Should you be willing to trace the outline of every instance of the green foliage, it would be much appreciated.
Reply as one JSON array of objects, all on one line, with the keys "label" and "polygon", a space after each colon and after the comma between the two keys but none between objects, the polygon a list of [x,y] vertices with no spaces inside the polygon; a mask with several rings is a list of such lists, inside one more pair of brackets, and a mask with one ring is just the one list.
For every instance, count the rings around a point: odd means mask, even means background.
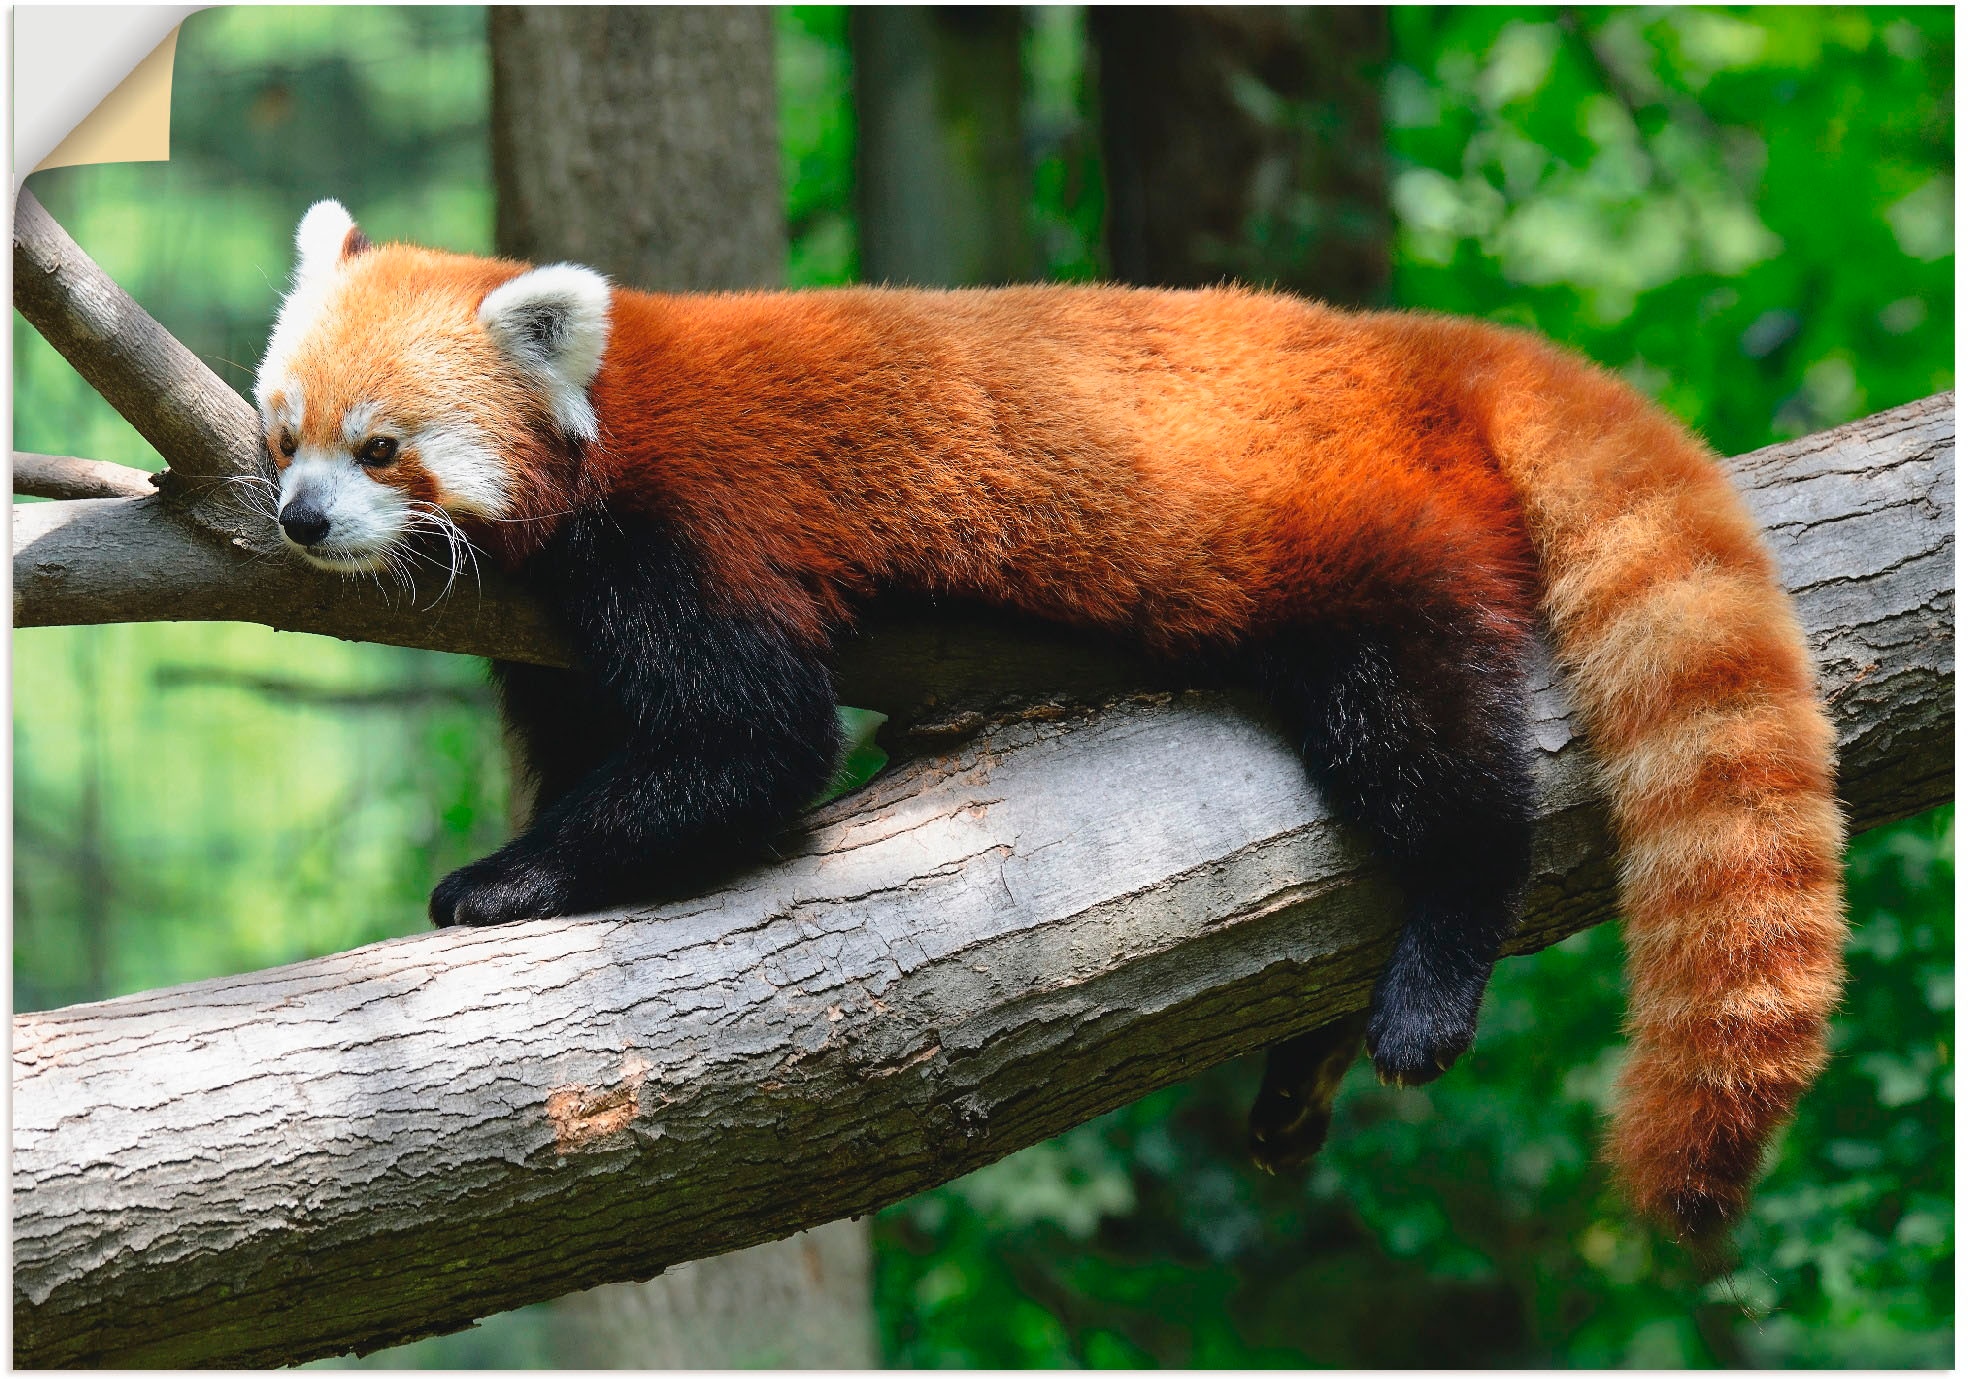
[{"label": "green foliage", "polygon": [[1026,86],[1022,112],[1032,181],[1028,214],[1041,277],[1057,281],[1082,281],[1100,278],[1105,260],[1103,241],[1106,195],[1096,143],[1097,120],[1087,55],[1084,13],[1076,6],[1047,6],[1031,9],[1022,44]]},{"label": "green foliage", "polygon": [[871,710],[842,706],[837,709],[842,741],[840,760],[833,778],[815,803],[815,807],[832,801],[860,789],[885,767],[889,759],[887,752],[876,742],[876,735],[888,716]]},{"label": "green foliage", "polygon": [[777,60],[789,254],[787,282],[796,287],[852,283],[858,275],[858,255],[852,212],[854,124],[846,9],[828,6],[788,6],[777,11]]},{"label": "green foliage", "polygon": [[1821,428],[1952,386],[1953,12],[1943,8],[1543,11],[1474,7],[1396,10],[1396,63],[1387,96],[1390,143],[1401,166],[1391,189],[1399,221],[1396,286],[1401,302],[1530,325],[1625,372],[1730,453]]},{"label": "green foliage", "polygon": [[[468,660],[278,634],[252,625],[183,625],[32,629],[15,633],[15,1007],[32,1009],[292,961],[424,928],[423,899],[434,879],[501,841],[504,765],[482,671]],[[336,689],[381,691],[384,698],[365,709],[282,703],[226,685],[170,685],[160,671],[186,665],[211,665]]]},{"label": "green foliage", "polygon": [[1744,1353],[1756,1365],[1811,1363],[1866,1367],[1945,1367],[1952,1355],[1954,1134],[1953,1033],[1954,985],[1952,807],[1856,839],[1847,865],[1854,931],[1847,999],[1833,1030],[1834,1061],[1791,1132],[1741,1242],[1746,1266],[1722,1286],[1771,1315],[1743,1336]]},{"label": "green foliage", "polygon": [[[424,928],[423,899],[437,877],[497,844],[504,832],[505,764],[481,668],[467,659],[288,634],[248,625],[159,624],[24,630],[15,634],[15,1008],[27,1010],[294,960]],[[234,387],[247,388],[290,267],[292,230],[308,203],[327,195],[343,198],[377,237],[417,237],[468,249],[489,249],[491,203],[485,125],[487,70],[482,10],[239,6],[205,11],[185,22],[176,55],[171,161],[51,170],[29,181],[51,211],[109,272]],[[156,454],[17,316],[15,323],[16,441],[21,447],[157,467]],[[297,703],[160,673],[187,667],[217,667],[325,689],[382,692],[369,708]]]}]

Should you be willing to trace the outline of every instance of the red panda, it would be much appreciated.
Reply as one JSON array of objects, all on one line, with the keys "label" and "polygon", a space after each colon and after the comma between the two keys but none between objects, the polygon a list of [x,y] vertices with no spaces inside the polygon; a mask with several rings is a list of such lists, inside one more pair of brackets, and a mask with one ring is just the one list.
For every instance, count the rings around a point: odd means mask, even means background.
[{"label": "red panda", "polygon": [[387,566],[419,529],[440,528],[532,581],[569,638],[575,672],[498,666],[508,717],[540,776],[540,809],[523,834],[435,888],[436,924],[491,924],[643,897],[690,862],[764,844],[826,781],[837,745],[828,649],[865,598],[889,590],[967,598],[1130,638],[1157,653],[1232,665],[1265,691],[1325,793],[1385,856],[1405,897],[1404,923],[1366,1014],[1279,1047],[1253,1119],[1253,1150],[1274,1167],[1317,1150],[1339,1075],[1363,1042],[1383,1079],[1412,1084],[1435,1078],[1469,1046],[1489,973],[1523,903],[1533,812],[1526,743],[1527,664],[1538,619],[1548,622],[1602,767],[1620,851],[1633,1048],[1608,1149],[1636,1208],[1689,1237],[1708,1237],[1739,1215],[1762,1149],[1822,1065],[1844,934],[1832,738],[1800,631],[1753,523],[1704,446],[1618,380],[1532,336],[1411,312],[1350,314],[1276,293],[1047,286],[949,292],[872,289],[669,296],[627,290],[573,264],[538,267],[367,241],[338,203],[321,202],[300,223],[298,261],[256,387],[287,541],[318,566],[351,573]]}]

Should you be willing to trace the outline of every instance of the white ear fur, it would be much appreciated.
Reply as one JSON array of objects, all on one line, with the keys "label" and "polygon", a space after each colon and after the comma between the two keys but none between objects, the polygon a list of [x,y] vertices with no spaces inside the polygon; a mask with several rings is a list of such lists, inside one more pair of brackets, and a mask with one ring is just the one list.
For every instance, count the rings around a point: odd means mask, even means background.
[{"label": "white ear fur", "polygon": [[352,215],[337,201],[331,199],[318,202],[309,209],[300,222],[295,237],[297,260],[295,275],[297,282],[303,282],[321,275],[339,264],[350,233],[355,227]]},{"label": "white ear fur", "polygon": [[493,290],[481,304],[477,318],[503,352],[545,386],[557,421],[571,437],[592,442],[597,436],[597,421],[586,391],[598,372],[609,334],[610,289],[606,277],[581,265],[562,263],[534,269]]},{"label": "white ear fur", "polygon": [[255,393],[263,409],[271,392],[292,389],[292,380],[287,375],[287,365],[298,344],[320,322],[333,287],[334,272],[353,241],[359,249],[365,244],[348,211],[336,200],[323,200],[313,205],[302,218],[295,233],[297,257],[290,289],[284,298],[257,377]]}]

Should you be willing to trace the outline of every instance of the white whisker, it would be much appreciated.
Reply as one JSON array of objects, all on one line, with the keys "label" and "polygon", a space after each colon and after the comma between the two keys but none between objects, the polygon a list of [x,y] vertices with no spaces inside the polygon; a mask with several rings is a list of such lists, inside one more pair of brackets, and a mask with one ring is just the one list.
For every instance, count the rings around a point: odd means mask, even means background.
[{"label": "white whisker", "polygon": [[277,486],[262,476],[250,474],[224,476],[227,484],[247,486],[242,489],[234,490],[232,495],[248,512],[277,522]]},{"label": "white whisker", "polygon": [[436,532],[445,540],[447,579],[437,599],[447,598],[469,561],[474,584],[482,584],[482,578],[476,550],[470,540],[449,513],[438,505],[414,499],[409,505],[410,515],[409,525],[412,529]]},{"label": "white whisker", "polygon": [[505,524],[519,524],[543,521],[557,517],[573,515],[575,510],[570,509],[552,512],[536,514],[521,517],[509,518],[488,517],[482,516],[476,519],[482,521]]}]

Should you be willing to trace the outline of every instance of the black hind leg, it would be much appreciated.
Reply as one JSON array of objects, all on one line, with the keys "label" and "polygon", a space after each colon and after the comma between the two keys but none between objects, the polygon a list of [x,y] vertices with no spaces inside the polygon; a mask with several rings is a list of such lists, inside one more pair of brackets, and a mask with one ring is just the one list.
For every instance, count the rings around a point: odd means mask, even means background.
[{"label": "black hind leg", "polygon": [[1393,956],[1374,988],[1366,1029],[1366,1044],[1382,1080],[1406,1086],[1427,1082],[1446,1070],[1472,1043],[1481,1000],[1500,947],[1518,921],[1529,868],[1532,796],[1527,754],[1528,637],[1470,615],[1465,618],[1422,618],[1366,631],[1302,633],[1275,641],[1263,659],[1264,684],[1296,734],[1308,766],[1344,815],[1367,832],[1391,865],[1405,898],[1405,919]]},{"label": "black hind leg", "polygon": [[1305,1166],[1326,1142],[1336,1094],[1348,1068],[1361,1051],[1368,1016],[1360,1011],[1268,1048],[1263,1080],[1249,1116],[1249,1151],[1255,1163],[1269,1173],[1287,1172]]}]

